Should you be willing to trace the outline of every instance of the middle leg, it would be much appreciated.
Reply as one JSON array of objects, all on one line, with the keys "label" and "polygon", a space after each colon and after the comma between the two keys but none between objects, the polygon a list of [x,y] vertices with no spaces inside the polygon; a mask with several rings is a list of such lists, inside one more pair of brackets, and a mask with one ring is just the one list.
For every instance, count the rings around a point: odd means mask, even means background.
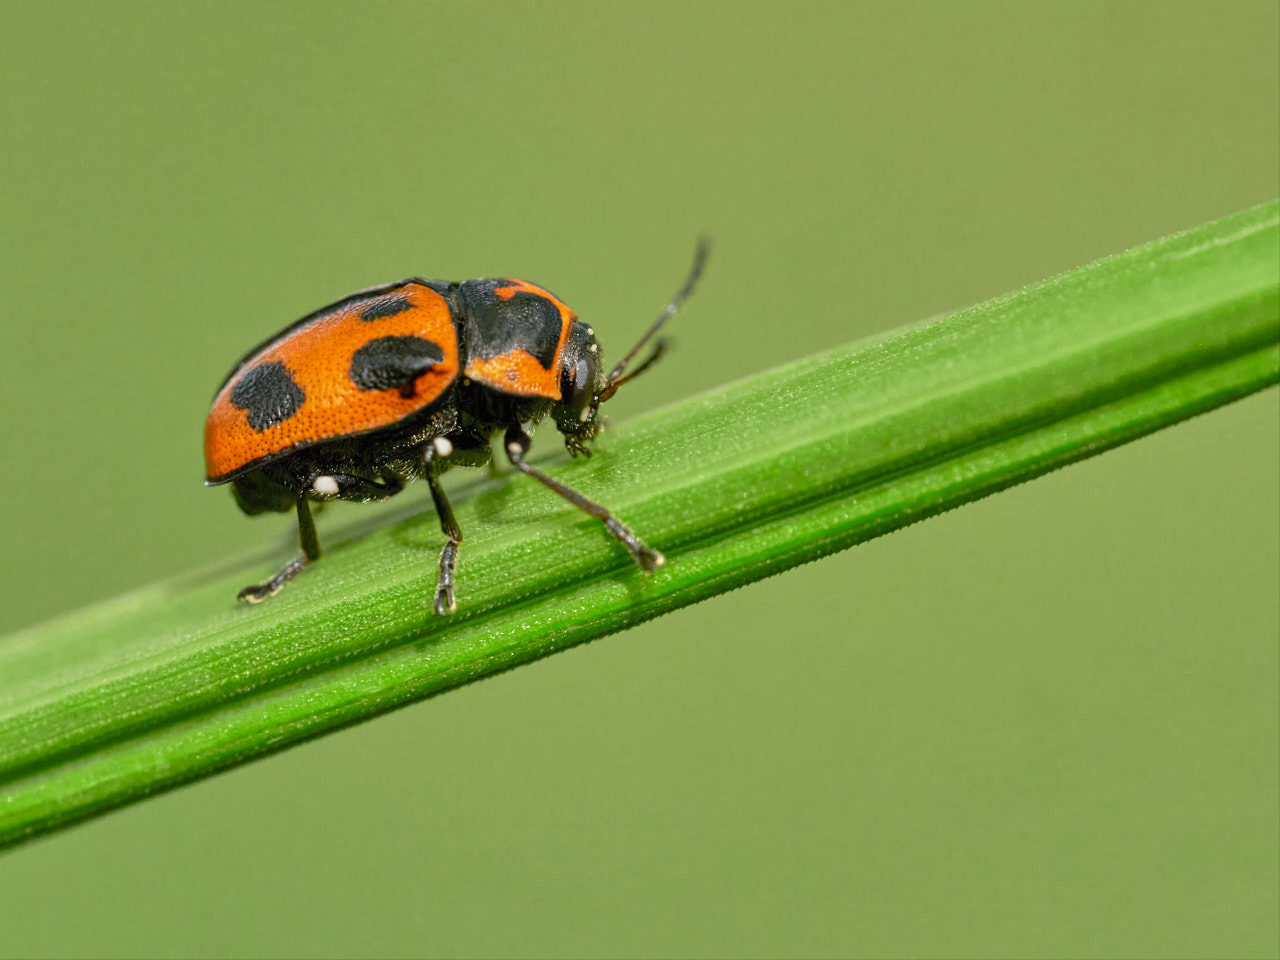
[{"label": "middle leg", "polygon": [[435,443],[428,446],[424,454],[425,475],[441,525],[442,531],[448,539],[440,558],[438,583],[433,602],[434,614],[442,616],[454,612],[456,605],[454,590],[454,576],[462,534],[451,507],[439,481],[440,470],[435,461],[443,448]]}]

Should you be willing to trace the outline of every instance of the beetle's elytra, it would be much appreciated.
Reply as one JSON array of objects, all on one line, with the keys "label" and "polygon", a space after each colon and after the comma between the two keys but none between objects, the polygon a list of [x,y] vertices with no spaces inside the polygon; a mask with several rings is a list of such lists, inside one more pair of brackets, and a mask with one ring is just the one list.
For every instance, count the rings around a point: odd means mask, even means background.
[{"label": "beetle's elytra", "polygon": [[600,429],[598,410],[623,384],[648,368],[664,351],[661,339],[635,371],[625,374],[629,363],[694,290],[706,260],[709,245],[701,240],[687,281],[635,346],[605,375],[594,331],[548,290],[520,279],[483,279],[454,283],[416,277],[361,291],[305,316],[246,354],[221,384],[206,423],[204,445],[208,485],[230,483],[235,500],[246,514],[296,509],[302,553],[266,583],[243,588],[239,598],[254,604],[277,592],[321,553],[308,502],[333,500],[374,501],[396,495],[410,479],[426,479],[447,541],[442,553],[433,610],[439,615],[455,610],[454,573],[462,534],[438,478],[449,466],[489,463],[493,436],[503,433],[503,452],[511,464],[602,523],[647,573],[665,561],[600,505],[525,462],[531,442],[524,426],[552,417],[571,455],[590,455],[588,445]]}]

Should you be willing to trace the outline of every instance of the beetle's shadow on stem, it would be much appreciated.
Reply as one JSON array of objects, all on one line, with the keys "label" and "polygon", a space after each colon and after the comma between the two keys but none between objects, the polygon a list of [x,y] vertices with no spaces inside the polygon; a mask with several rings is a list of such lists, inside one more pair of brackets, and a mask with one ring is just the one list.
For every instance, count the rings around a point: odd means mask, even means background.
[{"label": "beetle's shadow on stem", "polygon": [[[444,541],[440,520],[426,487],[423,483],[409,488],[404,496],[413,497],[410,502],[384,506],[373,515],[355,520],[329,533],[333,548],[338,549],[386,528],[393,542],[405,548],[437,551]],[[460,508],[469,506],[484,525],[499,526],[506,521],[506,506],[516,486],[527,481],[512,468],[502,467],[485,475],[472,475],[445,492],[456,513]],[[565,459],[561,454],[551,453],[534,461],[541,466]],[[463,526],[464,541],[469,531],[464,519]]]},{"label": "beetle's shadow on stem", "polygon": [[[580,528],[583,536],[597,536],[609,541],[614,560],[594,575],[600,580],[625,589],[631,604],[644,603],[651,579],[639,571],[622,545],[609,537],[598,522],[582,514],[527,477],[518,477],[515,469],[505,467],[494,473],[463,472],[447,494],[455,507],[470,507],[472,526],[500,527],[510,519],[509,497],[524,484],[536,489],[537,504],[549,515],[564,510],[564,520]],[[426,571],[433,571],[445,539],[426,483],[410,485],[403,494],[388,502],[373,504],[333,504],[323,511],[319,534],[325,555],[332,558],[350,546],[384,530],[397,547],[423,554]],[[180,574],[165,583],[169,589],[181,590],[241,575],[251,580],[250,569],[278,567],[281,557],[299,552],[297,528],[291,514],[281,514],[282,530],[274,544]],[[568,484],[576,486],[573,464],[561,451],[549,450],[532,462]],[[606,482],[622,468],[622,458],[603,454],[591,460],[593,477]],[[520,603],[534,603],[536,596],[526,596]],[[464,517],[464,537],[471,532]]]},{"label": "beetle's shadow on stem", "polygon": [[[395,499],[379,504],[330,503],[318,512],[321,544],[325,555],[332,556],[384,529],[397,546],[437,554],[445,540],[426,483],[413,483]],[[482,473],[472,467],[447,492],[454,509],[470,505],[476,517],[487,526],[501,526],[507,519],[507,504],[517,484],[539,485],[504,464],[495,471]],[[250,566],[270,566],[282,556],[298,551],[296,524],[289,513],[276,543],[190,573],[193,583],[231,575]],[[573,462],[560,450],[548,450],[530,459],[532,463],[573,486]],[[593,472],[605,481],[621,467],[617,459],[605,453],[592,459]],[[548,513],[561,507],[553,493],[542,491],[545,495]],[[638,590],[632,579],[623,572],[617,582]],[[464,537],[470,532],[464,524]],[[175,582],[186,582],[181,575]]]}]

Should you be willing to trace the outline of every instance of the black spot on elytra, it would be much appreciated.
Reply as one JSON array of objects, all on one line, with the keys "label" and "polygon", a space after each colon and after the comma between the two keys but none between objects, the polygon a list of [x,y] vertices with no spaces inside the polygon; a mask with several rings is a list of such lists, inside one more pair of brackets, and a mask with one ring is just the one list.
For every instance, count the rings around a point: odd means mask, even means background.
[{"label": "black spot on elytra", "polygon": [[405,296],[380,299],[359,312],[359,318],[363,321],[369,322],[393,316],[412,309],[413,305]]},{"label": "black spot on elytra", "polygon": [[387,336],[370,341],[354,352],[350,367],[350,377],[359,388],[366,391],[399,389],[406,398],[413,396],[414,383],[419,377],[445,358],[441,347],[432,341],[417,336]]},{"label": "black spot on elytra", "polygon": [[283,362],[276,361],[262,363],[243,372],[230,393],[230,402],[238,408],[246,411],[249,425],[256,431],[262,431],[286,421],[301,408],[305,400],[305,394],[290,375]]},{"label": "black spot on elytra", "polygon": [[511,285],[506,279],[470,280],[460,285],[459,291],[468,324],[468,344],[471,356],[487,359],[521,349],[533,356],[544,369],[551,369],[562,330],[562,320],[558,307],[545,297],[526,292],[517,292],[505,300],[494,292],[496,288]]}]

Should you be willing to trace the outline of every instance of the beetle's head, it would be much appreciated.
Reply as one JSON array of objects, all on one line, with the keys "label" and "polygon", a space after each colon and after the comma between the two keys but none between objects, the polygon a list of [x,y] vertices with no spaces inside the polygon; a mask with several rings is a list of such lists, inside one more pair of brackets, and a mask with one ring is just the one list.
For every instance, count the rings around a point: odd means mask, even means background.
[{"label": "beetle's head", "polygon": [[553,408],[552,413],[559,431],[564,435],[566,447],[573,456],[591,455],[586,445],[599,431],[598,410],[607,382],[600,365],[600,347],[590,326],[580,321],[575,321],[571,329],[560,367],[560,385],[561,399]]},{"label": "beetle's head", "polygon": [[587,444],[600,430],[599,405],[612,397],[621,385],[642,373],[662,355],[666,348],[666,340],[658,339],[647,358],[630,374],[624,373],[630,361],[653,337],[692,292],[700,277],[709,251],[709,242],[703,237],[698,244],[692,269],[683,286],[644,335],[606,376],[600,365],[600,348],[591,327],[575,320],[563,357],[560,374],[561,399],[551,411],[572,456],[591,455]]}]

